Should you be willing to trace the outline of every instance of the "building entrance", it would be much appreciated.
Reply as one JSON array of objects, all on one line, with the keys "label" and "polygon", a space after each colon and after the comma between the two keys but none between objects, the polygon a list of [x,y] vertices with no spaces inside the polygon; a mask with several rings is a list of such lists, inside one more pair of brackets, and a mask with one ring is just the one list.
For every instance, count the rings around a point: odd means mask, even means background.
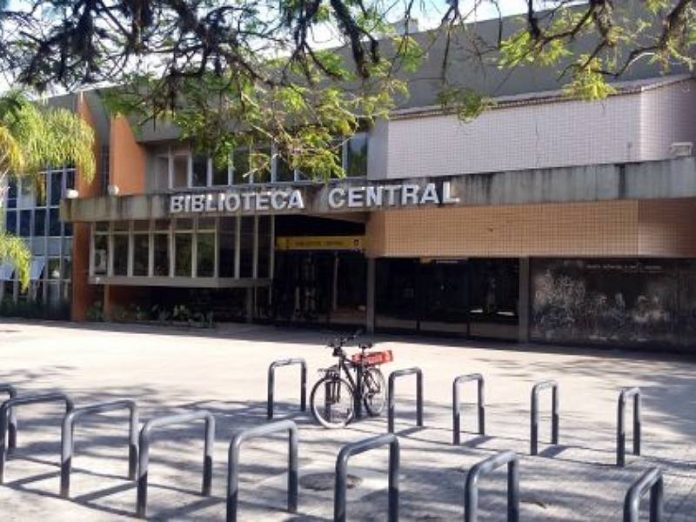
[{"label": "building entrance", "polygon": [[300,324],[335,324],[364,326],[366,318],[366,261],[362,254],[354,252],[287,251],[277,253],[274,287],[274,308],[276,321]]},{"label": "building entrance", "polygon": [[396,330],[416,331],[425,333],[516,340],[518,333],[519,265],[517,259],[452,259],[440,260],[407,258],[403,259],[377,259],[375,328],[383,331]]}]

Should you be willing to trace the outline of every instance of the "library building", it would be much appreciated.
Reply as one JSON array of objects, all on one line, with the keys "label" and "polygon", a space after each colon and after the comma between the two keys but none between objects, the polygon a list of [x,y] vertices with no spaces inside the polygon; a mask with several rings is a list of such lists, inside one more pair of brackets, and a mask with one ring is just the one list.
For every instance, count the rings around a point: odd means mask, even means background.
[{"label": "library building", "polygon": [[[525,69],[500,82],[504,72],[493,69],[474,86],[484,91],[500,84],[493,108],[467,124],[436,104],[436,84],[425,80],[413,83],[415,91],[389,118],[341,141],[345,177],[320,183],[290,169],[268,143],[273,161],[267,170],[247,176],[249,150],[236,149],[223,169],[179,139],[177,129],[163,124],[139,128],[126,117],[108,115],[96,89],[61,98],[96,129],[98,176],[88,184],[71,167],[47,171],[40,197],[29,186],[11,186],[4,207],[6,228],[26,239],[33,252],[30,289],[21,291],[12,265],[0,265],[0,315],[13,315],[39,307],[61,318],[152,321],[191,317],[214,323],[251,322],[333,329],[364,328],[370,332],[392,332],[542,343],[696,350],[696,161],[696,78],[676,71],[666,77],[647,65],[634,67],[605,101],[590,103],[566,98],[553,72],[534,74]],[[433,71],[438,65],[437,45],[431,53]],[[427,66],[417,74],[435,78]]]}]

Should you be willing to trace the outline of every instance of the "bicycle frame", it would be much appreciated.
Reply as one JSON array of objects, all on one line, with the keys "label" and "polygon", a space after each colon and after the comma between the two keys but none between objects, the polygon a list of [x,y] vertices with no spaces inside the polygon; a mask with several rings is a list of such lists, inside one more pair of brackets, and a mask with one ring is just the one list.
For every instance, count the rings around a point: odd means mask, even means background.
[{"label": "bicycle frame", "polygon": [[[362,393],[362,387],[363,373],[366,367],[369,367],[363,363],[357,364],[350,361],[345,353],[342,349],[339,357],[339,361],[335,368],[337,368],[336,375],[340,378],[342,369],[345,374],[346,378],[354,390],[353,394],[355,419],[359,419],[362,418],[362,402],[363,398]],[[353,377],[351,369],[355,371],[355,378]]]}]

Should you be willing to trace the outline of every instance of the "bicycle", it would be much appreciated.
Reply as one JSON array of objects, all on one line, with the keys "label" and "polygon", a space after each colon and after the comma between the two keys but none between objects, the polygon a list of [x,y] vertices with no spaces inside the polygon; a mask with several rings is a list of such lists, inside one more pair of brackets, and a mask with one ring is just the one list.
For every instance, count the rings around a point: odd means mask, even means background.
[{"label": "bicycle", "polygon": [[386,383],[382,373],[377,366],[393,360],[391,351],[366,353],[372,346],[371,342],[358,344],[360,351],[349,358],[343,348],[347,343],[356,339],[359,333],[350,336],[338,338],[328,343],[327,347],[333,349],[332,356],[339,358],[338,364],[319,371],[326,374],[313,386],[310,397],[310,408],[315,419],[325,428],[337,428],[344,427],[353,420],[362,403],[370,416],[377,417],[383,412],[386,404]]}]

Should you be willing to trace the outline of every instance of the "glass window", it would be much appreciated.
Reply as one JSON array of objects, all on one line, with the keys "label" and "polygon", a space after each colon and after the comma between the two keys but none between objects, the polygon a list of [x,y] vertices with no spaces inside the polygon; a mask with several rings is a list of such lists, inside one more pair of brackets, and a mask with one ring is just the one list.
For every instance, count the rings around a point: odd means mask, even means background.
[{"label": "glass window", "polygon": [[65,180],[66,190],[69,189],[74,189],[75,187],[75,171],[73,170],[67,170],[65,176]]},{"label": "glass window", "polygon": [[253,277],[253,262],[254,240],[254,225],[255,217],[241,217],[241,224],[240,249],[240,277],[244,278]]},{"label": "glass window", "polygon": [[346,144],[347,162],[346,173],[347,177],[366,176],[367,174],[367,162],[368,142],[367,133],[358,133],[351,137]]},{"label": "glass window", "polygon": [[64,230],[63,234],[66,236],[72,236],[73,234],[73,224],[69,222],[65,222],[63,225],[64,226]]},{"label": "glass window", "polygon": [[19,198],[19,206],[24,209],[33,207],[35,202],[34,193],[31,180],[25,179],[21,184],[21,188]]},{"label": "glass window", "polygon": [[96,275],[107,275],[108,244],[108,235],[96,234],[94,242],[94,268],[93,273]]},{"label": "glass window", "polygon": [[127,276],[128,256],[128,246],[129,240],[128,235],[122,234],[113,235],[113,246],[114,250],[113,255],[113,276]]},{"label": "glass window", "polygon": [[270,147],[260,147],[255,149],[253,154],[254,164],[253,183],[267,183],[271,181],[271,161],[272,159]]},{"label": "glass window", "polygon": [[49,217],[48,236],[61,236],[61,229],[60,225],[61,225],[59,214],[59,210],[56,208],[51,208],[49,211]]},{"label": "glass window", "polygon": [[52,172],[50,175],[50,206],[56,206],[59,204],[62,194],[62,172]]},{"label": "glass window", "polygon": [[49,258],[48,263],[48,279],[60,279],[61,275],[60,268],[60,258]]},{"label": "glass window", "polygon": [[16,234],[17,230],[17,211],[7,211],[6,216],[6,228],[7,232],[12,234]]},{"label": "glass window", "polygon": [[34,181],[36,196],[36,206],[42,207],[46,206],[47,194],[47,175],[41,175]]},{"label": "glass window", "polygon": [[154,250],[153,254],[154,258],[154,276],[169,276],[169,266],[170,262],[169,249],[169,238],[168,234],[154,234]]},{"label": "glass window", "polygon": [[233,155],[233,183],[235,184],[248,183],[248,173],[250,168],[249,163],[249,154],[247,149],[241,148],[239,149],[235,149]]},{"label": "glass window", "polygon": [[208,167],[208,157],[201,155],[194,155],[192,162],[192,186],[197,187],[204,187],[208,185],[207,177]]},{"label": "glass window", "polygon": [[31,210],[21,210],[20,212],[19,235],[23,237],[29,237],[31,234]]},{"label": "glass window", "polygon": [[150,222],[145,220],[139,220],[133,222],[133,230],[136,231],[142,231],[146,232],[150,230],[149,229]]},{"label": "glass window", "polygon": [[198,221],[198,230],[207,230],[214,231],[215,229],[215,219],[213,218],[199,218]]},{"label": "glass window", "polygon": [[180,231],[193,230],[193,219],[189,218],[180,218],[175,221],[175,229],[176,231]]},{"label": "glass window", "polygon": [[156,230],[167,231],[169,230],[170,222],[169,220],[156,220],[154,224],[154,229]]},{"label": "glass window", "polygon": [[46,236],[46,209],[36,209],[34,217],[34,236]]},{"label": "glass window", "polygon": [[64,258],[63,261],[63,273],[62,275],[63,279],[68,279],[69,281],[72,277],[72,266],[71,259],[69,258]]},{"label": "glass window", "polygon": [[188,187],[188,154],[175,154],[173,162],[173,188],[184,188]]},{"label": "glass window", "polygon": [[6,203],[7,208],[17,208],[17,193],[18,195],[17,187],[17,183],[15,179],[11,179],[8,184],[7,201],[7,205]]},{"label": "glass window", "polygon": [[97,222],[96,225],[96,230],[98,231],[102,231],[107,232],[109,229],[109,222]]},{"label": "glass window", "polygon": [[192,233],[175,233],[175,275],[179,277],[191,277],[192,273]]},{"label": "glass window", "polygon": [[133,241],[133,276],[147,276],[149,271],[149,235],[145,234],[134,234]]},{"label": "glass window", "polygon": [[219,277],[231,278],[235,277],[235,254],[236,244],[235,246],[236,237],[237,219],[233,217],[220,218],[219,254],[219,266],[218,271]]},{"label": "glass window", "polygon": [[161,155],[156,157],[155,172],[155,180],[154,184],[157,189],[165,189],[169,187],[169,155]]},{"label": "glass window", "polygon": [[286,158],[277,153],[275,161],[276,169],[276,182],[294,182],[294,172]]},{"label": "glass window", "polygon": [[129,229],[129,222],[127,221],[121,221],[119,222],[114,222],[113,225],[113,230],[116,231],[128,231]]},{"label": "glass window", "polygon": [[212,277],[214,274],[215,252],[214,245],[215,241],[215,237],[214,233],[199,233],[197,236],[197,277]]},{"label": "glass window", "polygon": [[217,186],[224,185],[228,185],[228,172],[229,168],[228,161],[217,161],[213,160],[212,171],[212,184]]}]

